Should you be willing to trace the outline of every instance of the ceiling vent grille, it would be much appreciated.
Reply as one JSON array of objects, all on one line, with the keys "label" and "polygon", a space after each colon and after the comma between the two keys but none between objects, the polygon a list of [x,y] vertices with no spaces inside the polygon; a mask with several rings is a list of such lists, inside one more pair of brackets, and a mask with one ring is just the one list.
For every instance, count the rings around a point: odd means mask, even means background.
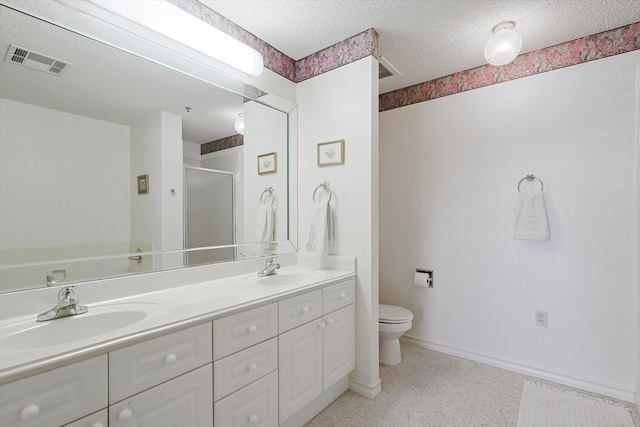
[{"label": "ceiling vent grille", "polygon": [[11,45],[5,58],[5,61],[24,66],[33,69],[55,75],[61,76],[68,70],[71,65],[70,63],[57,59],[13,45]]}]

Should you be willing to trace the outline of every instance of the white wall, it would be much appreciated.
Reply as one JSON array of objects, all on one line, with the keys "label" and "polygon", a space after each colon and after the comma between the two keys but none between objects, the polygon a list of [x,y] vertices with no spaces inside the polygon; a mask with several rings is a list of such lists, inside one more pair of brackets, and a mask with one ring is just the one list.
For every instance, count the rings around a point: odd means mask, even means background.
[{"label": "white wall", "polygon": [[[352,373],[351,387],[364,394],[375,395],[379,390],[378,341],[378,255],[377,222],[378,128],[377,117],[378,93],[377,82],[378,62],[374,57],[368,57],[297,84],[298,108],[298,221],[299,249],[304,250],[308,237],[312,207],[312,195],[319,182],[328,181],[333,189],[332,205],[335,218],[335,244],[329,254],[356,256],[358,273],[356,297],[357,339],[356,370]],[[345,139],[345,164],[317,167],[317,143]]]},{"label": "white wall", "polygon": [[[140,244],[151,244],[154,251],[167,251],[183,248],[183,202],[182,165],[183,159],[181,134],[182,130],[180,117],[164,112],[159,112],[131,126],[131,240]],[[136,176],[149,174],[149,192],[145,194],[138,194]],[[163,267],[178,266],[182,263],[182,256],[171,259],[165,257]],[[175,195],[171,194],[170,189],[175,189]]]},{"label": "white wall", "polygon": [[[640,63],[640,51],[621,55],[380,113],[380,301],[409,307],[415,315],[413,329],[406,334],[427,347],[535,374],[632,401],[637,377],[637,260],[636,151],[638,110],[635,101],[636,69]],[[552,240],[545,242],[516,241],[512,239],[514,205],[518,180],[531,172],[543,180]],[[434,269],[434,289],[414,288],[411,278],[416,268]],[[549,328],[535,327],[534,310],[548,310]]]},{"label": "white wall", "polygon": [[0,203],[1,249],[27,249],[124,242],[129,241],[129,203],[128,180],[129,156],[129,127],[4,99],[0,99],[0,162],[2,204]]}]

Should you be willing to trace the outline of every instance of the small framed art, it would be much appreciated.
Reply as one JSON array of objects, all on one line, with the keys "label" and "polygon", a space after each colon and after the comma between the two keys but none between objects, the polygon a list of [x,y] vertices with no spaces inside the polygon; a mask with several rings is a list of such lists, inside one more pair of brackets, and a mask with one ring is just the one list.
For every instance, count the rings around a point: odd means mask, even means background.
[{"label": "small framed art", "polygon": [[258,166],[258,174],[262,174],[275,173],[277,172],[277,155],[276,151],[271,153],[263,154],[257,156]]},{"label": "small framed art", "polygon": [[137,176],[137,193],[140,194],[147,194],[149,191],[149,176],[150,175],[147,174],[143,175]]},{"label": "small framed art", "polygon": [[317,148],[317,162],[318,166],[323,166],[340,164],[344,164],[344,146],[345,142],[342,138],[341,140],[331,141],[322,143],[318,143]]}]

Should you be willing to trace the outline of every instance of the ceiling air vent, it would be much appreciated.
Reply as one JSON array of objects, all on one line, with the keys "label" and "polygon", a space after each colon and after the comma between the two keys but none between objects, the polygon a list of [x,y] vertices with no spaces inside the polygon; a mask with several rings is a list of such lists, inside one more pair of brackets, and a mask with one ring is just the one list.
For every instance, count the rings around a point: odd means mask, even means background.
[{"label": "ceiling air vent", "polygon": [[380,56],[379,61],[379,79],[381,79],[393,76],[401,76],[401,73],[384,57]]},{"label": "ceiling air vent", "polygon": [[5,58],[5,61],[24,66],[32,69],[60,76],[64,74],[69,68],[71,64],[24,48],[13,45],[11,45]]}]

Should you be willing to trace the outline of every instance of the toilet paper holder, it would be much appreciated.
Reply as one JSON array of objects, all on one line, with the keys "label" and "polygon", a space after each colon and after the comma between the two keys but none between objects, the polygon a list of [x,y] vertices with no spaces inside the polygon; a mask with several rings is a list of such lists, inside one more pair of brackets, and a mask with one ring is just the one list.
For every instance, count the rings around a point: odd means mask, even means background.
[{"label": "toilet paper holder", "polygon": [[416,269],[416,273],[422,273],[427,275],[428,276],[427,281],[427,287],[432,288],[433,288],[434,277],[433,270],[420,269]]}]

